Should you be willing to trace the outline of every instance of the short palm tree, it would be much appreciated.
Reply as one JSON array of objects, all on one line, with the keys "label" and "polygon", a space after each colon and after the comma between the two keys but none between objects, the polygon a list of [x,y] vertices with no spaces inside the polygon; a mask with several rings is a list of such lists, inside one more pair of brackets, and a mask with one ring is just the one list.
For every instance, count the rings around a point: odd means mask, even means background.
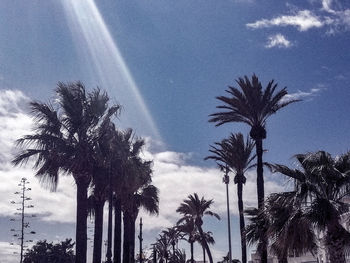
[{"label": "short palm tree", "polygon": [[159,262],[168,262],[169,257],[170,253],[169,248],[170,250],[171,242],[169,238],[166,234],[162,233],[163,234],[160,234],[155,243],[153,248],[153,257],[157,258],[156,257],[158,254]]},{"label": "short palm tree", "polygon": [[203,254],[203,262],[206,262],[206,258],[205,243],[212,245],[216,243],[215,242],[213,235],[211,231],[207,231],[209,232],[204,232],[204,240],[199,234],[196,237],[196,241],[202,246]]},{"label": "short palm tree", "polygon": [[95,159],[96,155],[94,151],[100,129],[105,121],[119,110],[119,106],[108,107],[108,97],[106,93],[101,93],[98,88],[87,94],[83,84],[79,82],[74,83],[59,83],[56,90],[57,98],[56,103],[51,103],[31,102],[30,105],[32,114],[35,120],[35,134],[27,135],[18,140],[18,145],[25,148],[13,160],[14,165],[25,163],[32,158],[37,158],[33,168],[37,169],[36,175],[43,184],[55,191],[58,181],[59,171],[71,174],[75,181],[77,188],[76,238],[76,263],[86,263],[87,235],[87,192],[92,176]]},{"label": "short palm tree", "polygon": [[267,221],[269,222],[268,229],[266,234],[270,241],[270,249],[278,258],[280,263],[288,263],[287,257],[291,254],[300,255],[304,254],[307,252],[315,253],[317,248],[315,230],[306,218],[304,211],[297,206],[295,206],[294,199],[294,192],[285,192],[283,193],[271,194],[267,199],[265,207],[266,210],[264,216],[270,217]]},{"label": "short palm tree", "polygon": [[[263,141],[266,137],[266,122],[268,118],[282,108],[299,100],[286,100],[287,91],[286,87],[279,91],[276,91],[278,85],[272,80],[270,81],[264,90],[257,76],[254,73],[251,80],[246,76],[244,78],[240,78],[236,81],[240,88],[231,87],[227,90],[228,96],[220,96],[216,98],[224,104],[216,107],[222,111],[211,114],[210,117],[209,122],[215,122],[217,127],[226,123],[237,122],[245,123],[251,127],[250,134],[251,138],[255,141],[256,146],[257,164],[257,185],[258,207],[263,209],[264,204],[264,188],[263,165]],[[267,263],[267,250],[264,248],[262,256],[261,254],[262,263]]]},{"label": "short palm tree", "polygon": [[214,201],[212,200],[205,200],[204,197],[199,198],[197,193],[192,194],[194,195],[189,195],[188,198],[183,201],[177,209],[176,211],[184,216],[178,221],[180,222],[188,220],[188,219],[193,220],[196,228],[197,228],[204,246],[207,252],[209,259],[210,263],[214,263],[212,257],[208,244],[205,239],[205,234],[202,228],[203,222],[203,216],[208,215],[213,216],[220,220],[219,215],[209,210]]},{"label": "short palm tree", "polygon": [[248,137],[245,142],[243,135],[240,133],[236,134],[231,134],[229,138],[223,140],[219,143],[215,143],[215,146],[211,146],[209,151],[214,154],[205,158],[215,160],[222,169],[228,167],[231,171],[235,173],[234,182],[237,186],[238,206],[239,210],[240,228],[241,239],[242,259],[242,263],[247,263],[245,232],[244,210],[243,207],[243,185],[246,181],[246,177],[244,175],[247,170],[252,167],[252,163],[255,157],[252,153],[254,147],[254,143]]},{"label": "short palm tree", "polygon": [[170,241],[170,243],[172,247],[172,256],[175,256],[176,249],[175,248],[176,245],[181,236],[181,234],[178,230],[176,226],[168,228],[167,229],[162,231],[163,235],[166,235]]},{"label": "short palm tree", "polygon": [[178,222],[176,227],[179,232],[183,234],[182,235],[181,239],[183,239],[187,241],[190,245],[190,251],[191,257],[190,262],[193,263],[194,263],[194,244],[196,241],[197,231],[196,226],[194,220],[194,218],[190,217],[185,217]]},{"label": "short palm tree", "polygon": [[[343,215],[349,211],[349,205],[343,198],[350,195],[350,152],[346,154],[334,158],[328,153],[323,151],[319,151],[314,153],[300,154],[296,155],[300,168],[294,169],[289,168],[283,165],[274,165],[273,168],[278,172],[294,180],[295,190],[290,193],[294,208],[302,211],[303,213],[299,221],[303,220],[303,224],[308,224],[312,227],[314,227],[324,235],[324,241],[329,257],[330,263],[341,263],[346,262],[345,258],[344,249],[350,242],[350,234],[342,225],[341,219]],[[295,224],[299,224],[297,220]]]}]

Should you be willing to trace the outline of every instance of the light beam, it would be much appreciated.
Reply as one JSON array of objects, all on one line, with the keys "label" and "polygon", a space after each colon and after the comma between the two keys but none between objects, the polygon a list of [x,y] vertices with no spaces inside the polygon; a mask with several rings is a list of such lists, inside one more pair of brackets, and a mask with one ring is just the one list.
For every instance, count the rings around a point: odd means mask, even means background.
[{"label": "light beam", "polygon": [[151,136],[157,140],[161,140],[161,136],[155,123],[131,74],[118,48],[117,44],[113,39],[107,27],[101,14],[93,0],[64,0],[63,5],[68,20],[68,24],[73,34],[78,49],[86,49],[85,54],[85,59],[92,65],[96,80],[99,85],[120,102],[125,110],[122,113],[121,121],[124,119],[123,126],[129,125],[138,132],[138,134]]}]

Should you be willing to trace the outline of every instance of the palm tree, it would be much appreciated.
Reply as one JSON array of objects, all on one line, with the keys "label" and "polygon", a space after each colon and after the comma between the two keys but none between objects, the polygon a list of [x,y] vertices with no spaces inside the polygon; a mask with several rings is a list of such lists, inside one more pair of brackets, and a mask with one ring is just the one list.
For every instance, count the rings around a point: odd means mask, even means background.
[{"label": "palm tree", "polygon": [[269,217],[267,235],[271,242],[270,249],[278,258],[280,263],[288,263],[287,258],[289,254],[303,255],[307,252],[315,253],[317,249],[315,232],[312,224],[309,224],[307,219],[306,219],[304,211],[295,206],[294,199],[294,192],[285,192],[283,193],[271,194],[267,199],[264,216]]},{"label": "palm tree", "polygon": [[159,234],[159,236],[157,239],[155,244],[153,244],[154,246],[153,257],[156,257],[156,254],[158,254],[159,262],[168,262],[170,252],[169,251],[169,247],[170,249],[171,242],[169,238],[166,234],[162,233],[163,234]]},{"label": "palm tree", "polygon": [[283,192],[285,193],[272,194],[266,199],[264,211],[255,208],[246,210],[246,212],[249,217],[250,223],[246,229],[247,239],[250,244],[257,244],[257,250],[259,253],[263,249],[263,245],[269,245],[270,251],[277,256],[279,263],[288,263],[287,258],[289,254],[304,254],[310,251],[313,255],[316,250],[316,239],[313,227],[305,219],[303,210],[300,209],[294,206],[293,198],[294,192]]},{"label": "palm tree", "polygon": [[206,262],[206,258],[205,243],[213,245],[214,243],[215,245],[215,241],[214,239],[211,231],[207,231],[209,232],[204,232],[204,239],[199,235],[198,234],[195,238],[202,247],[203,253],[203,262]]},{"label": "palm tree", "polygon": [[181,239],[183,239],[187,241],[190,245],[191,261],[189,262],[194,263],[194,244],[196,240],[197,232],[196,226],[194,220],[194,218],[190,217],[184,217],[177,222],[177,226],[176,227],[179,232],[182,233]]},{"label": "palm tree", "polygon": [[127,166],[128,160],[139,153],[143,145],[143,140],[137,140],[136,142],[132,142],[133,131],[132,129],[128,129],[124,131],[115,130],[116,134],[118,148],[116,146],[117,154],[114,156],[115,160],[113,163],[113,180],[114,200],[113,198],[114,206],[114,237],[113,260],[114,263],[121,263],[121,249],[122,217],[121,190],[124,180],[122,179],[125,173],[125,167]]},{"label": "palm tree", "polygon": [[167,236],[170,241],[170,243],[172,247],[172,256],[175,256],[176,249],[175,248],[176,244],[177,244],[179,239],[181,238],[181,234],[178,230],[176,226],[168,228],[167,229],[162,231],[162,234]]},{"label": "palm tree", "polygon": [[244,174],[248,169],[252,167],[251,164],[255,157],[252,153],[254,147],[254,143],[248,137],[245,142],[243,135],[240,133],[236,134],[231,134],[229,138],[223,140],[219,143],[215,143],[216,146],[211,146],[210,152],[214,154],[214,155],[206,157],[206,159],[214,159],[222,169],[227,167],[233,172],[235,172],[234,182],[237,186],[238,203],[240,224],[241,243],[242,255],[242,262],[245,263],[247,262],[247,258],[245,234],[245,226],[243,204],[243,185],[246,181]]},{"label": "palm tree", "polygon": [[123,262],[134,262],[135,234],[135,223],[140,208],[143,208],[151,214],[158,214],[159,208],[158,188],[151,184],[152,180],[151,176],[152,172],[151,166],[153,162],[149,161],[143,161],[138,155],[142,147],[139,147],[145,144],[142,140],[136,140],[131,151],[137,151],[130,155],[134,157],[128,160],[128,164],[124,167],[126,172],[123,176],[123,181],[121,191],[121,201],[123,214],[124,230],[123,253]]},{"label": "palm tree", "polygon": [[17,141],[19,146],[27,148],[19,153],[13,160],[13,165],[19,165],[25,163],[32,158],[36,158],[34,165],[36,170],[36,175],[43,184],[52,190],[55,191],[58,183],[58,176],[60,171],[72,174],[77,187],[76,239],[76,263],[86,263],[87,235],[87,190],[91,181],[95,159],[94,147],[98,138],[99,130],[104,122],[119,110],[119,105],[108,108],[108,97],[106,93],[101,93],[98,88],[87,94],[83,84],[79,82],[73,83],[59,83],[56,90],[58,102],[54,108],[53,103],[30,102],[31,112],[34,118],[36,127],[34,134],[27,135]]},{"label": "palm tree", "polygon": [[183,201],[177,209],[176,211],[184,216],[178,221],[180,222],[184,221],[187,219],[193,220],[196,227],[197,228],[204,246],[207,252],[209,259],[210,263],[214,263],[212,257],[208,244],[205,239],[205,234],[202,228],[203,222],[203,216],[208,215],[213,216],[220,220],[219,215],[209,210],[211,205],[213,204],[213,200],[205,200],[203,196],[200,200],[196,192],[192,195],[189,195],[188,198]]},{"label": "palm tree", "polygon": [[[255,141],[257,160],[257,185],[258,207],[263,209],[264,203],[264,189],[263,166],[263,141],[266,137],[266,122],[269,116],[275,113],[282,108],[299,100],[286,100],[287,91],[286,87],[279,91],[276,91],[277,85],[273,80],[270,81],[264,90],[257,76],[254,73],[251,80],[246,76],[244,78],[240,78],[236,81],[240,88],[240,89],[230,86],[226,91],[229,95],[228,97],[224,96],[218,96],[217,99],[225,104],[216,107],[222,111],[211,114],[210,117],[209,122],[215,122],[217,127],[225,123],[238,122],[245,123],[251,127],[250,134],[251,138]],[[267,263],[267,252],[265,248],[261,257],[262,263]]]},{"label": "palm tree", "polygon": [[349,211],[349,204],[343,199],[350,194],[349,182],[350,184],[350,152],[346,154],[334,158],[328,153],[324,151],[319,151],[314,153],[298,154],[296,158],[301,168],[293,169],[283,165],[274,165],[273,168],[278,172],[294,180],[295,189],[291,194],[291,199],[295,208],[304,212],[296,222],[297,225],[301,222],[315,228],[324,235],[324,241],[329,257],[330,263],[341,263],[345,262],[344,248],[349,244],[350,238],[350,233],[341,225],[341,218],[345,213]]}]

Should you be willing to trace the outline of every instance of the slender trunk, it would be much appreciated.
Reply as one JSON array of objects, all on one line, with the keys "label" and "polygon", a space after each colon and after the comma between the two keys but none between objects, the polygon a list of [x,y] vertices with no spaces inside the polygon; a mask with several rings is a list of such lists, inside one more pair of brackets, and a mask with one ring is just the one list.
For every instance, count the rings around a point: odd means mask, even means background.
[{"label": "slender trunk", "polygon": [[132,220],[130,228],[130,238],[131,242],[130,243],[130,263],[134,263],[135,261],[135,235],[136,237],[135,228],[136,218],[132,217]]},{"label": "slender trunk", "polygon": [[109,202],[108,211],[108,226],[107,245],[107,251],[106,255],[107,259],[106,262],[108,263],[112,263],[112,228],[113,228],[112,224],[113,206],[113,192],[111,188],[108,189],[109,193],[108,204]]},{"label": "slender trunk", "polygon": [[203,254],[203,262],[205,263],[206,261],[206,257],[205,248],[206,247],[202,246]]},{"label": "slender trunk", "polygon": [[257,188],[258,204],[258,208],[260,209],[264,207],[264,186],[263,167],[263,159],[262,161],[263,153],[263,146],[262,139],[257,139],[256,141],[256,145],[257,165]]},{"label": "slender trunk", "polygon": [[95,212],[94,233],[94,237],[93,258],[93,263],[101,263],[102,247],[103,227],[103,210],[105,201],[103,200],[97,200],[95,204]]},{"label": "slender trunk", "polygon": [[227,169],[225,175],[224,180],[226,187],[226,199],[227,213],[228,231],[228,235],[229,251],[228,255],[229,257],[228,262],[231,263],[232,263],[232,259],[231,238],[231,231],[230,216],[229,199],[229,191],[228,186],[229,182],[229,178],[227,174]]},{"label": "slender trunk", "polygon": [[77,202],[76,225],[76,254],[75,263],[86,263],[87,241],[87,216],[88,212],[87,191],[89,183],[87,179],[76,179],[77,191]]},{"label": "slender trunk", "polygon": [[134,244],[135,240],[133,240],[135,235],[135,232],[134,221],[132,217],[128,212],[124,211],[123,214],[124,229],[123,238],[123,263],[130,263],[134,262],[134,256],[133,258],[134,248]]},{"label": "slender trunk", "polygon": [[211,253],[208,245],[205,239],[205,236],[203,230],[201,226],[197,224],[198,230],[200,234],[203,245],[205,248],[205,249],[207,252],[209,260],[210,263],[213,263],[213,261]]},{"label": "slender trunk", "polygon": [[195,242],[191,241],[190,240],[190,244],[191,256],[191,263],[194,263],[194,257],[193,259],[194,252],[194,248],[193,243]]},{"label": "slender trunk", "polygon": [[[263,159],[262,161],[263,153],[263,142],[261,138],[259,138],[255,140],[256,144],[257,166],[257,188],[258,204],[258,208],[263,210],[264,206],[264,187],[263,166]],[[267,263],[267,247],[266,245],[262,245],[261,256],[261,263]]]},{"label": "slender trunk", "polygon": [[244,212],[243,205],[243,185],[241,181],[239,181],[237,185],[238,201],[239,216],[240,224],[241,245],[242,257],[242,263],[246,263],[247,262],[246,247],[245,226]]},{"label": "slender trunk", "polygon": [[116,263],[121,263],[121,203],[120,199],[117,198],[115,201],[115,206],[114,204],[115,210],[115,217],[114,236],[114,255],[113,262]]}]

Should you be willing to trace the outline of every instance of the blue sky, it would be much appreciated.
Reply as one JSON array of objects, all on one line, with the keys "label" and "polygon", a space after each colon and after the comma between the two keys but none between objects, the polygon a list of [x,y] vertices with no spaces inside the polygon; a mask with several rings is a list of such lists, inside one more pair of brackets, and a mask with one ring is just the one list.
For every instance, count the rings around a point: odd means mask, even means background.
[{"label": "blue sky", "polygon": [[[150,149],[145,155],[159,161],[155,166],[155,180],[165,192],[171,186],[166,182],[177,179],[161,176],[165,174],[187,179],[187,186],[178,185],[184,192],[164,197],[167,202],[184,199],[186,195],[197,190],[195,180],[202,180],[200,192],[221,202],[221,197],[214,196],[224,190],[220,176],[213,163],[202,161],[208,153],[209,145],[227,136],[229,132],[249,131],[245,126],[234,124],[217,128],[207,122],[209,114],[215,112],[216,96],[225,94],[227,85],[235,85],[235,78],[256,73],[264,85],[274,78],[282,89],[286,85],[292,97],[304,99],[299,103],[288,107],[271,118],[267,125],[266,160],[274,162],[292,164],[291,156],[297,153],[324,149],[335,155],[349,150],[347,136],[350,126],[348,120],[350,87],[350,4],[344,1],[328,0],[288,1],[221,0],[195,1],[181,0],[177,1],[159,0],[117,1],[113,0],[85,1],[62,0],[0,1],[0,113],[3,123],[2,129],[17,128],[12,137],[4,133],[0,140],[8,149],[0,157],[6,168],[12,152],[10,141],[27,131],[28,127],[18,125],[31,122],[25,115],[25,102],[29,99],[48,100],[53,94],[53,89],[58,81],[68,81],[81,80],[90,88],[97,86],[106,89],[115,102],[119,102],[125,107],[119,121],[121,127],[133,126],[138,134],[150,137]],[[224,220],[219,226],[211,222],[208,227],[217,233],[217,259],[225,248]],[[267,175],[270,191],[279,190],[283,182],[278,175]],[[175,222],[170,211],[159,219],[166,224]],[[63,192],[73,185],[68,181],[63,183],[61,195],[68,196]],[[250,191],[254,194],[254,174],[252,170]],[[148,234],[149,238],[160,229],[150,227]],[[64,224],[59,216],[53,216],[52,222]],[[215,187],[205,182],[205,178],[216,180]],[[6,113],[12,109],[17,115],[10,117]],[[2,168],[4,178],[10,169]],[[55,236],[60,234],[48,231],[47,235]],[[234,250],[239,256],[238,243]],[[236,192],[231,185],[232,196]],[[27,121],[18,122],[17,118]],[[191,178],[189,171],[195,174]],[[5,237],[0,242],[7,242]]]}]

